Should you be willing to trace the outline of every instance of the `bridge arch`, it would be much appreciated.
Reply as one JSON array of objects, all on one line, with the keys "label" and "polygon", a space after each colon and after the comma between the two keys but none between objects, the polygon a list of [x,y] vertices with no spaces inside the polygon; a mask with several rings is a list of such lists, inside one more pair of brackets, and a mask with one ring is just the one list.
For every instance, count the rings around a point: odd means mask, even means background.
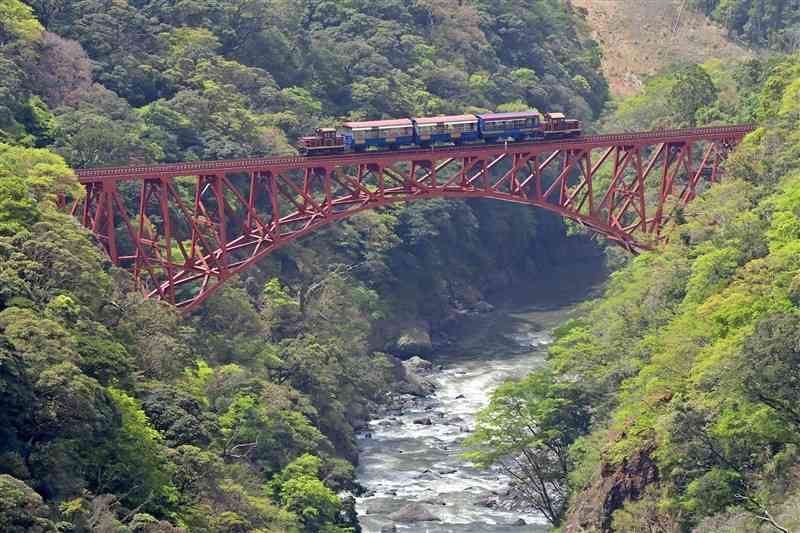
[{"label": "bridge arch", "polygon": [[437,198],[488,198],[542,208],[575,221],[633,251],[649,248],[661,240],[675,212],[693,199],[701,187],[719,180],[722,160],[753,126],[745,125],[594,136],[551,142],[459,146],[314,157],[282,157],[84,170],[77,172],[88,193],[83,200],[71,203],[71,210],[102,244],[115,264],[128,269],[147,296],[164,299],[189,312],[198,306],[226,281],[283,246],[336,221],[389,204]]}]

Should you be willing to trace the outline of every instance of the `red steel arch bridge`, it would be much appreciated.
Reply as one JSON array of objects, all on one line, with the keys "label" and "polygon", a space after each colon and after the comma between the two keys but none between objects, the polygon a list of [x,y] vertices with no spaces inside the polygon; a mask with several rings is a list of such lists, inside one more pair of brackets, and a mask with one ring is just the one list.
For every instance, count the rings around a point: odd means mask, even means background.
[{"label": "red steel arch bridge", "polygon": [[563,140],[486,145],[480,144],[309,157],[276,157],[78,170],[79,181],[87,188],[84,199],[64,199],[64,204],[102,243],[114,264],[129,270],[147,296],[166,300],[187,311],[196,307],[228,279],[275,250],[334,221],[389,204],[432,198],[489,198],[543,208],[581,224],[634,252],[652,247],[665,238],[666,230],[678,211],[704,187],[721,179],[721,162],[754,125],[741,125],[588,136]]}]

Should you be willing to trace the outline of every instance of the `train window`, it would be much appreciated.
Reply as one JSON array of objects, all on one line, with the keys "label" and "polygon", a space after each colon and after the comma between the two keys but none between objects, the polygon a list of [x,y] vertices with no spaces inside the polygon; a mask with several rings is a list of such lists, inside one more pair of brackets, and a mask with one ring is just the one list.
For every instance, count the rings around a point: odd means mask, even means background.
[{"label": "train window", "polygon": [[397,127],[389,128],[381,130],[380,137],[385,138],[393,138],[409,134],[409,128]]}]

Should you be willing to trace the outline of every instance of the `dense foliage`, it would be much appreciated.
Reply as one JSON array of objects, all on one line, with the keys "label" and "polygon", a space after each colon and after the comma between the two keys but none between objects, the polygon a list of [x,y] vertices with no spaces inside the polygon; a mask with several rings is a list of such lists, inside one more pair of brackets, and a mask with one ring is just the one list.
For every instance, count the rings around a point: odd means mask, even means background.
[{"label": "dense foliage", "polygon": [[471,456],[486,464],[498,464],[515,474],[517,488],[553,521],[572,531],[676,532],[681,531],[713,532],[796,531],[800,524],[800,457],[798,453],[800,278],[800,55],[732,66],[715,64],[672,69],[648,82],[642,95],[622,103],[610,121],[622,124],[634,117],[651,117],[655,122],[676,113],[669,101],[687,75],[707,81],[693,86],[684,101],[702,101],[694,115],[734,122],[755,119],[764,124],[742,144],[727,162],[728,179],[708,190],[687,207],[666,248],[641,255],[613,274],[603,298],[586,306],[582,315],[560,328],[545,367],[521,382],[500,388],[479,419]]},{"label": "dense foliage", "polygon": [[[353,531],[353,509],[335,493],[352,485],[352,466],[337,457],[337,446],[332,442],[348,423],[341,413],[376,396],[384,382],[381,362],[371,359],[357,343],[345,349],[321,337],[298,336],[287,345],[271,334],[268,320],[235,288],[216,300],[217,310],[235,313],[242,320],[233,324],[182,323],[170,308],[137,297],[82,230],[53,207],[53,193],[76,185],[63,161],[47,151],[0,145],[1,200],[4,218],[0,231],[0,427],[0,480],[0,523],[5,531],[173,531],[176,524],[197,531]],[[350,328],[359,329],[360,308],[339,312],[331,301],[325,311],[349,320]],[[229,348],[212,342],[215,334],[234,341]],[[344,435],[340,449],[349,446]]]},{"label": "dense foliage", "polygon": [[0,103],[9,108],[0,126],[7,140],[53,146],[74,166],[122,163],[132,160],[161,161],[231,157],[291,151],[288,144],[317,124],[349,118],[397,117],[479,109],[534,107],[565,110],[585,118],[602,109],[608,89],[599,69],[599,52],[594,42],[581,40],[582,33],[571,13],[557,0],[540,0],[530,3],[441,0],[399,1],[244,0],[179,2],[131,2],[31,0],[34,15],[18,0],[3,0],[3,10],[13,15],[0,37],[4,85]]},{"label": "dense foliage", "polygon": [[379,352],[399,328],[447,318],[453,307],[476,304],[485,289],[499,288],[542,267],[565,232],[560,222],[527,209],[489,204],[436,201],[366,213],[282,250],[225,288],[188,320],[156,302],[142,301],[125,273],[111,267],[99,246],[54,206],[59,195],[79,196],[82,190],[69,167],[288,153],[296,137],[316,125],[352,118],[536,107],[564,110],[587,119],[602,109],[608,90],[598,68],[598,52],[564,4],[551,0],[486,2],[479,0],[358,1],[252,0],[168,2],[126,1],[0,0],[0,530],[11,532],[357,532],[351,494],[359,491],[352,476],[356,455],[354,428],[363,423],[368,405],[385,397],[397,362]]},{"label": "dense foliage", "polygon": [[767,46],[790,53],[800,50],[800,3],[796,0],[690,0],[695,7],[704,11],[707,16],[724,26],[734,36],[740,36],[748,42],[758,46]]}]

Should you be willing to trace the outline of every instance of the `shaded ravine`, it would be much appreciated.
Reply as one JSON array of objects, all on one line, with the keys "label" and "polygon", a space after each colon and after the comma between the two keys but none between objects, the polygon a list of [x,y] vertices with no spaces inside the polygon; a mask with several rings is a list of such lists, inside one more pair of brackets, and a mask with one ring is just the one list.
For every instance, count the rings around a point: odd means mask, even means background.
[{"label": "shaded ravine", "polygon": [[[430,358],[436,369],[427,377],[438,386],[435,394],[427,398],[404,397],[400,406],[388,409],[370,422],[369,432],[360,436],[360,464],[357,472],[358,480],[368,490],[358,501],[359,518],[365,533],[379,533],[384,526],[396,525],[397,531],[428,533],[469,533],[544,532],[549,530],[546,520],[535,512],[507,509],[502,496],[508,480],[499,470],[478,470],[463,459],[460,443],[473,427],[477,412],[488,403],[490,393],[506,379],[523,376],[543,363],[553,330],[567,319],[577,303],[593,296],[605,276],[600,265],[585,265],[554,273],[552,278],[512,293],[514,301],[508,301],[492,313],[476,316],[464,323],[455,346]],[[402,522],[388,516],[411,502],[417,502],[438,521]],[[534,303],[519,304],[520,300]]]}]

